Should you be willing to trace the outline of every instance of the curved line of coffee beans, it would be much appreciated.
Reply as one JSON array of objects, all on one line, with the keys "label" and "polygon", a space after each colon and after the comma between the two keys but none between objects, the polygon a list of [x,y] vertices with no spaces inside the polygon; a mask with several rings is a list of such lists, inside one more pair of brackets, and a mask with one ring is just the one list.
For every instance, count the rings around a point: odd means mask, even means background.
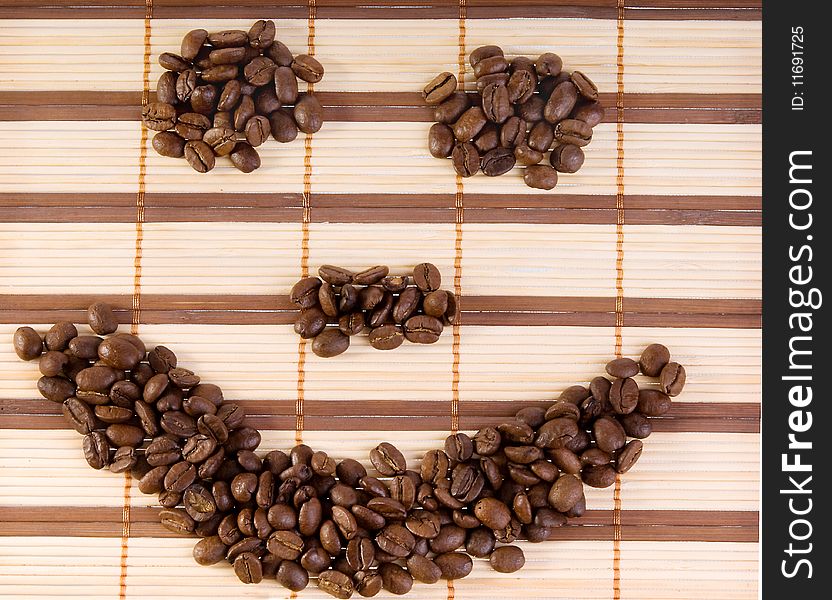
[{"label": "curved line of coffee beans", "polygon": [[349,348],[351,337],[370,329],[368,336],[371,347],[380,350],[392,350],[401,346],[405,339],[413,343],[430,344],[438,341],[446,324],[451,325],[456,321],[458,309],[454,292],[441,289],[441,273],[435,265],[426,262],[416,266],[410,275],[390,275],[389,267],[382,265],[374,266],[357,273],[339,266],[323,265],[318,270],[318,277],[306,277],[298,281],[291,290],[290,300],[301,309],[294,325],[295,332],[303,339],[313,339],[311,348],[316,355],[325,358],[337,356]]},{"label": "curved line of coffee beans", "polygon": [[[562,59],[554,53],[543,53],[536,61],[519,55],[509,62],[500,46],[488,45],[471,51],[469,61],[476,77],[477,95],[459,91],[456,77],[450,72],[441,73],[424,87],[422,95],[428,105],[435,106],[434,118],[437,122],[429,130],[428,145],[431,155],[437,158],[451,158],[456,174],[468,178],[481,170],[487,176],[502,176],[517,164],[524,165],[524,181],[529,187],[550,190],[558,184],[558,173],[576,173],[584,163],[584,147],[591,143],[593,127],[602,121],[604,110],[598,99],[598,87],[581,71],[564,72]],[[549,165],[540,165],[550,148]]]},{"label": "curved line of coffee beans", "polygon": [[155,101],[142,108],[142,119],[145,127],[159,132],[153,137],[152,146],[162,156],[186,159],[194,170],[203,174],[214,169],[216,157],[227,156],[238,170],[248,173],[260,167],[261,161],[255,148],[265,142],[271,134],[279,143],[295,140],[299,132],[316,133],[323,125],[323,108],[313,94],[299,94],[298,79],[311,83],[320,82],[325,71],[318,60],[306,53],[294,56],[286,45],[275,38],[276,28],[272,20],[258,20],[249,31],[229,30],[212,33],[199,29],[188,32],[182,41],[180,54],[165,52],[157,58],[165,71],[158,80]]},{"label": "curved line of coffee beans", "polygon": [[[648,345],[638,362],[624,357],[610,361],[605,369],[612,378],[597,377],[587,386],[569,386],[548,409],[526,407],[507,423],[481,428],[472,438],[463,433],[448,436],[443,448],[427,451],[417,471],[409,469],[404,456],[392,443],[382,442],[369,453],[377,478],[355,459],[336,461],[325,453],[297,444],[288,454],[278,450],[259,455],[260,431],[247,425],[242,407],[224,400],[221,389],[179,365],[175,353],[161,345],[148,351],[139,337],[119,332],[112,309],[100,301],[88,309],[88,322],[95,335],[80,335],[74,323],[58,322],[42,336],[30,327],[17,328],[12,344],[22,360],[40,360],[39,392],[60,405],[69,424],[83,435],[83,452],[91,468],[131,473],[143,494],[158,494],[161,524],[175,533],[201,536],[192,553],[197,563],[207,565],[227,561],[244,584],[272,578],[294,592],[305,588],[314,574],[319,588],[338,598],[375,595],[383,589],[396,595],[410,591],[414,580],[427,583],[464,577],[472,571],[472,557],[487,558],[494,570],[510,573],[524,566],[524,551],[511,543],[522,537],[533,543],[549,539],[554,530],[585,511],[584,485],[607,488],[639,459],[643,439],[651,433],[650,417],[664,414],[685,383],[685,371],[661,344]],[[660,389],[640,389],[632,378],[639,373],[659,379]]]}]

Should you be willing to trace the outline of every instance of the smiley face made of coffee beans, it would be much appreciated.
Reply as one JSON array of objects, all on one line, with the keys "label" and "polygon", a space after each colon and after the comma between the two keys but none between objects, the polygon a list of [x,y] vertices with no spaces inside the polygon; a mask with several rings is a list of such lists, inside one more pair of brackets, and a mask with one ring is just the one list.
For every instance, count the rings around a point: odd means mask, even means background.
[{"label": "smiley face made of coffee beans", "polygon": [[[337,598],[375,595],[383,589],[396,595],[408,592],[415,581],[428,583],[465,577],[472,571],[473,558],[487,559],[494,570],[510,574],[525,565],[524,553],[513,541],[545,542],[571,517],[579,517],[585,510],[584,486],[605,488],[634,466],[652,429],[650,418],[664,415],[685,384],[685,370],[660,343],[647,346],[638,361],[619,357],[606,364],[606,375],[565,389],[549,408],[525,407],[503,424],[483,427],[472,436],[458,432],[447,437],[443,448],[427,450],[417,470],[409,469],[404,455],[390,442],[382,442],[369,452],[372,472],[355,459],[336,460],[301,443],[288,451],[258,451],[262,435],[247,423],[242,407],[225,400],[221,389],[180,365],[174,352],[162,345],[148,349],[138,336],[120,332],[112,307],[99,301],[88,308],[88,324],[94,334],[83,334],[70,322],[58,322],[43,335],[26,326],[14,332],[13,346],[20,359],[37,362],[42,375],[36,387],[47,400],[60,404],[68,424],[83,436],[83,452],[91,468],[132,475],[142,493],[158,495],[160,524],[175,533],[200,537],[192,553],[201,566],[227,561],[244,584],[273,579],[294,592],[305,588],[313,576],[319,588]],[[640,388],[633,378],[639,374],[658,379],[658,386]]]}]

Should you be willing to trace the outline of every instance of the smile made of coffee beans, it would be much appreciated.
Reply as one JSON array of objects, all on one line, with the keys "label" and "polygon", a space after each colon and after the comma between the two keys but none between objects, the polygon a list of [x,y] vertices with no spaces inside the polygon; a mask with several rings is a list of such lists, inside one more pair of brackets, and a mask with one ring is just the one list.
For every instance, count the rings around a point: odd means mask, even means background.
[{"label": "smile made of coffee beans", "polygon": [[341,267],[324,265],[318,269],[319,277],[306,277],[297,282],[291,290],[290,300],[301,308],[294,326],[295,332],[305,339],[314,338],[311,347],[316,355],[326,358],[337,356],[349,348],[351,336],[357,335],[369,328],[369,344],[377,350],[394,350],[406,340],[420,345],[438,342],[445,326],[455,323],[458,310],[454,293],[441,289],[441,275],[437,267],[430,263],[421,263],[414,268],[411,275],[390,275],[388,266],[378,265],[357,273]]},{"label": "smile made of coffee beans", "polygon": [[[159,495],[161,525],[178,534],[200,536],[192,555],[201,566],[227,561],[244,584],[273,579],[294,592],[305,588],[313,575],[319,588],[338,598],[375,595],[383,589],[396,595],[408,592],[415,581],[429,583],[470,575],[474,558],[485,559],[499,572],[515,572],[525,564],[524,552],[513,541],[543,542],[569,519],[585,512],[584,486],[609,487],[639,459],[643,440],[652,432],[650,418],[664,414],[685,384],[685,371],[661,344],[648,345],[638,361],[620,357],[606,364],[607,375],[567,388],[549,408],[526,407],[504,424],[482,428],[472,437],[462,433],[448,436],[443,448],[430,450],[412,470],[396,446],[385,441],[369,452],[374,474],[354,459],[336,460],[303,444],[284,451],[256,452],[262,439],[258,430],[247,425],[242,407],[224,400],[222,390],[179,365],[175,353],[162,345],[148,350],[138,336],[117,332],[117,321],[110,306],[97,302],[88,309],[88,322],[95,335],[80,334],[73,323],[58,322],[43,336],[28,326],[15,331],[13,345],[21,360],[39,360],[38,390],[47,399],[60,404],[69,425],[83,435],[83,452],[91,468],[130,473],[143,493]],[[659,381],[640,390],[633,377],[640,372]]]},{"label": "smile made of coffee beans", "polygon": [[216,157],[227,156],[238,170],[248,173],[260,167],[261,161],[255,148],[266,142],[270,134],[279,142],[292,142],[300,132],[313,133],[319,131],[323,123],[323,108],[313,94],[299,94],[298,79],[311,83],[320,82],[325,70],[314,57],[304,54],[293,56],[288,47],[275,38],[276,28],[271,20],[259,20],[248,31],[232,30],[210,33],[203,29],[193,30],[184,36],[179,54],[165,52],[159,56],[159,62],[166,70],[159,79],[156,90],[156,101],[143,106],[142,117],[145,128],[160,132],[153,137],[152,146],[162,156],[186,159],[194,170],[204,173],[214,169]]},{"label": "smile made of coffee beans", "polygon": [[[488,45],[478,48],[470,54],[469,61],[476,77],[476,95],[457,91],[458,81],[452,73],[443,72],[424,87],[422,95],[428,105],[435,106],[434,117],[437,122],[429,130],[428,145],[431,155],[437,158],[451,158],[455,171],[462,177],[471,177],[481,170],[487,176],[502,176],[518,164],[525,166],[524,181],[529,187],[550,190],[558,183],[558,173],[576,173],[584,163],[584,147],[591,143],[593,127],[602,121],[604,110],[598,100],[598,88],[588,77],[579,71],[565,72],[561,57],[552,53],[544,53],[535,60],[520,56],[508,60],[499,46]],[[540,164],[550,151],[547,164]]]}]

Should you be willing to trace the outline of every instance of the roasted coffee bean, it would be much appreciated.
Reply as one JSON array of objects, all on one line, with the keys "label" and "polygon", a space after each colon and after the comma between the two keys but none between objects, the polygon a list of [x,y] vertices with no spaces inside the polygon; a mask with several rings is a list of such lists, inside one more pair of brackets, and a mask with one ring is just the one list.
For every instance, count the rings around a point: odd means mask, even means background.
[{"label": "roasted coffee bean", "polygon": [[293,113],[294,119],[299,130],[305,133],[315,133],[321,129],[323,122],[323,110],[322,106],[316,97],[310,94],[306,94],[296,103]]},{"label": "roasted coffee bean", "polygon": [[116,331],[118,327],[118,322],[112,308],[109,304],[102,302],[95,302],[88,308],[87,315],[87,319],[91,329],[97,334],[104,335],[112,333]]},{"label": "roasted coffee bean", "polygon": [[671,400],[668,394],[654,389],[643,389],[639,391],[637,410],[638,412],[648,417],[661,416],[665,414],[671,407]]},{"label": "roasted coffee bean", "polygon": [[455,142],[454,132],[450,127],[442,123],[435,123],[429,130],[428,146],[431,155],[437,158],[446,158],[451,155]]},{"label": "roasted coffee bean", "polygon": [[578,146],[571,144],[561,144],[554,148],[550,156],[550,163],[558,172],[567,173],[575,173],[580,169],[584,162],[585,157],[582,149]]},{"label": "roasted coffee bean", "polygon": [[603,119],[605,114],[603,106],[597,101],[591,102],[579,102],[573,110],[571,114],[571,118],[580,120],[586,123],[590,127],[594,127],[600,123]]},{"label": "roasted coffee bean", "polygon": [[389,443],[383,442],[370,451],[370,460],[378,472],[384,476],[390,476],[402,474],[406,469],[406,461],[403,455],[396,447]]},{"label": "roasted coffee bean", "polygon": [[69,362],[69,357],[61,351],[49,351],[40,356],[38,367],[42,375],[49,377],[54,377],[59,375],[63,372],[64,368]]},{"label": "roasted coffee bean", "polygon": [[393,318],[396,323],[401,323],[405,321],[414,314],[422,300],[422,295],[419,289],[415,287],[408,287],[400,294],[394,305],[392,314]]},{"label": "roasted coffee bean", "polygon": [[183,59],[190,61],[194,59],[208,37],[208,32],[203,29],[197,29],[189,32],[183,37],[180,54]]},{"label": "roasted coffee bean", "polygon": [[95,416],[105,423],[112,424],[125,423],[131,420],[133,416],[133,411],[128,408],[106,405],[99,405],[94,408]]},{"label": "roasted coffee bean", "polygon": [[217,88],[212,85],[204,85],[195,87],[190,99],[191,109],[196,113],[207,115],[211,115],[214,111],[218,96]]},{"label": "roasted coffee bean", "polygon": [[245,127],[245,133],[246,139],[251,146],[255,147],[264,143],[271,133],[269,121],[265,116],[257,115],[249,119]]},{"label": "roasted coffee bean", "polygon": [[509,461],[520,464],[530,464],[543,458],[543,451],[539,448],[535,446],[509,446],[504,449],[506,456]]},{"label": "roasted coffee bean", "polygon": [[392,313],[394,298],[391,293],[385,291],[380,302],[375,306],[369,314],[368,325],[372,328],[376,328],[390,321],[392,317]]},{"label": "roasted coffee bean", "polygon": [[322,284],[321,280],[316,277],[307,277],[298,281],[293,287],[290,293],[290,299],[293,303],[297,304],[303,309],[307,309],[316,305],[318,301],[318,289]]},{"label": "roasted coffee bean", "polygon": [[354,275],[352,271],[337,266],[329,265],[323,265],[318,269],[318,273],[321,279],[334,286],[342,286],[351,282]]},{"label": "roasted coffee bean", "polygon": [[298,98],[298,85],[296,76],[292,69],[287,66],[278,66],[274,71],[274,76],[273,76],[276,95],[278,99],[284,106],[289,105],[294,105]]},{"label": "roasted coffee bean", "polygon": [[180,158],[184,156],[184,149],[186,140],[174,132],[167,131],[163,131],[153,135],[152,144],[157,153],[163,156],[175,158]]},{"label": "roasted coffee bean", "polygon": [[620,421],[627,435],[639,439],[643,439],[649,436],[652,432],[652,427],[648,417],[638,412],[634,412],[620,417]]},{"label": "roasted coffee bean", "polygon": [[444,444],[445,454],[452,460],[458,462],[464,462],[469,460],[474,452],[473,443],[470,437],[463,433],[457,433],[447,437]]},{"label": "roasted coffee bean", "polygon": [[473,106],[465,111],[452,126],[456,139],[460,142],[468,142],[476,136],[482,129],[488,121],[486,114],[480,106]]},{"label": "roasted coffee bean", "polygon": [[358,528],[356,520],[353,514],[346,508],[343,506],[337,505],[332,507],[332,519],[341,534],[346,540],[350,540],[355,537],[358,531]]},{"label": "roasted coffee bean", "polygon": [[531,149],[544,153],[549,150],[554,139],[554,132],[552,127],[546,121],[540,121],[534,125],[528,135],[527,144]]},{"label": "roasted coffee bean", "polygon": [[609,463],[611,459],[611,455],[607,452],[600,449],[600,448],[595,447],[585,450],[580,456],[580,460],[583,466],[601,466]]},{"label": "roasted coffee bean", "polygon": [[180,72],[190,68],[190,62],[181,56],[170,52],[166,52],[159,55],[158,60],[159,64],[165,69]]},{"label": "roasted coffee bean", "polygon": [[266,543],[266,547],[269,552],[285,560],[295,560],[299,558],[304,546],[304,542],[302,537],[293,531],[289,530],[279,530],[272,533],[269,537]]},{"label": "roasted coffee bean", "polygon": [[413,343],[426,344],[436,343],[441,335],[443,328],[442,321],[433,317],[425,315],[418,315],[409,318],[404,324],[404,337]]},{"label": "roasted coffee bean", "polygon": [[347,486],[353,487],[357,486],[361,478],[366,476],[367,472],[364,466],[356,460],[352,459],[344,459],[336,466],[336,473],[339,480]]},{"label": "roasted coffee bean", "polygon": [[370,286],[379,282],[389,274],[389,267],[382,265],[371,267],[353,275],[352,279],[352,283],[356,285]]},{"label": "roasted coffee bean", "polygon": [[508,62],[503,55],[495,55],[483,58],[477,61],[475,65],[472,65],[475,77],[479,78],[487,75],[505,72],[508,68]]},{"label": "roasted coffee bean", "polygon": [[83,451],[88,464],[94,469],[99,470],[109,465],[109,446],[104,434],[98,431],[93,431],[84,436],[83,443]]},{"label": "roasted coffee bean", "polygon": [[247,44],[249,40],[248,35],[245,31],[237,30],[227,30],[214,33],[210,33],[207,37],[208,42],[213,46],[217,48],[225,48],[230,47],[243,46]]},{"label": "roasted coffee bean", "polygon": [[233,566],[235,573],[241,582],[248,584],[259,583],[263,580],[262,564],[258,557],[251,553],[242,553],[234,559]]},{"label": "roasted coffee bean", "polygon": [[346,351],[350,344],[350,338],[338,329],[334,328],[328,328],[313,339],[312,348],[313,353],[322,358],[330,358],[338,355]]},{"label": "roasted coffee bean", "polygon": [[[634,380],[629,377],[621,379],[616,379],[612,384],[609,395],[609,400],[614,411],[619,414],[627,414],[633,412],[637,407],[639,396],[639,391],[638,386]],[[624,370],[618,370],[618,372],[624,372]]]},{"label": "roasted coffee bean", "polygon": [[199,484],[194,484],[185,491],[183,497],[183,504],[187,512],[195,521],[200,522],[206,521],[214,515],[216,511],[216,504],[210,492]]},{"label": "roasted coffee bean", "polygon": [[616,475],[616,471],[611,465],[602,465],[600,466],[588,466],[583,469],[581,475],[583,482],[590,487],[601,488],[611,487],[615,483]]},{"label": "roasted coffee bean", "polygon": [[510,102],[513,104],[522,103],[528,101],[534,93],[537,85],[537,78],[536,74],[533,70],[523,69],[517,69],[511,75],[507,87]]},{"label": "roasted coffee bean", "polygon": [[461,552],[449,552],[434,557],[434,563],[440,568],[442,579],[459,579],[465,577],[470,574],[473,568],[473,562],[469,555]]},{"label": "roasted coffee bean", "polygon": [[410,554],[415,544],[415,539],[412,533],[403,526],[399,524],[390,524],[383,529],[376,537],[376,542],[379,548],[384,551],[397,557],[404,558]]},{"label": "roasted coffee bean", "polygon": [[594,82],[591,81],[586,75],[579,71],[573,71],[570,77],[571,82],[575,85],[580,95],[589,100],[596,101],[598,97],[598,89]]},{"label": "roasted coffee bean", "polygon": [[534,431],[526,422],[514,420],[500,425],[497,428],[503,438],[512,442],[526,444],[532,442],[534,438]]},{"label": "roasted coffee bean", "polygon": [[482,90],[482,109],[485,116],[489,121],[497,123],[503,123],[514,113],[509,100],[509,93],[506,86],[497,84],[489,84]]},{"label": "roasted coffee bean", "polygon": [[487,527],[494,530],[505,528],[509,524],[511,516],[509,508],[502,502],[495,498],[481,498],[474,506],[474,515]]},{"label": "roasted coffee bean", "polygon": [[144,437],[144,432],[140,427],[120,423],[116,423],[108,426],[105,433],[107,438],[111,444],[117,447],[126,446],[137,447],[142,444]]},{"label": "roasted coffee bean", "polygon": [[625,445],[626,441],[626,434],[620,423],[615,419],[611,417],[601,417],[594,422],[592,429],[594,438],[599,449],[611,454]]},{"label": "roasted coffee bean", "polygon": [[640,440],[630,440],[618,454],[615,461],[615,469],[617,473],[624,473],[630,470],[638,460],[642,452],[643,444]]},{"label": "roasted coffee bean", "polygon": [[119,370],[130,370],[137,365],[143,357],[142,353],[132,344],[126,339],[114,336],[106,339],[98,346],[98,354],[101,361],[107,365]]},{"label": "roasted coffee bean", "polygon": [[499,450],[501,443],[501,436],[495,427],[486,427],[481,429],[473,436],[473,441],[476,453],[481,456],[489,456],[495,453]]},{"label": "roasted coffee bean", "polygon": [[43,397],[53,402],[59,403],[63,403],[66,399],[76,395],[76,386],[70,381],[61,377],[41,377],[37,383],[38,390]]},{"label": "roasted coffee bean", "polygon": [[239,80],[234,79],[226,82],[222,88],[217,104],[217,109],[220,111],[232,111],[240,100],[242,95],[241,90],[242,86]]},{"label": "roasted coffee bean", "polygon": [[213,169],[215,165],[215,159],[213,151],[209,145],[200,140],[186,142],[185,148],[185,158],[193,169],[198,172],[203,173],[207,172]]},{"label": "roasted coffee bean", "polygon": [[[43,341],[31,327],[22,327],[16,330],[14,337],[14,348],[22,360],[31,360],[40,356],[44,341],[48,350],[61,351],[66,350],[70,341],[78,335],[77,329],[73,323],[63,321],[55,324],[48,330]],[[23,336],[20,340],[17,336]],[[18,348],[23,354],[18,352]]]},{"label": "roasted coffee bean", "polygon": [[160,102],[155,102],[145,105],[142,109],[142,116],[143,124],[149,129],[157,131],[164,131],[172,128],[176,122],[176,110],[172,104]]},{"label": "roasted coffee bean", "polygon": [[435,290],[426,294],[423,301],[423,310],[427,315],[439,318],[443,317],[447,311],[448,305],[448,295],[446,291],[442,290]]},{"label": "roasted coffee bean", "polygon": [[557,512],[565,512],[572,508],[580,499],[583,495],[583,487],[580,479],[574,475],[568,474],[560,477],[555,481],[551,488],[548,497],[549,503]]},{"label": "roasted coffee bean", "polygon": [[224,156],[230,154],[236,144],[236,134],[233,129],[226,127],[215,127],[206,131],[203,137],[203,141],[211,147],[215,155],[220,156]]},{"label": "roasted coffee bean", "polygon": [[62,411],[68,423],[78,432],[84,435],[92,433],[96,426],[96,418],[90,406],[74,397],[70,397],[63,401],[62,407]]},{"label": "roasted coffee bean", "polygon": [[182,437],[188,437],[196,434],[196,421],[189,415],[180,411],[169,411],[162,414],[160,423],[163,430],[175,436]]},{"label": "roasted coffee bean", "polygon": [[509,573],[516,572],[524,566],[525,562],[525,557],[522,549],[516,546],[503,546],[493,551],[489,559],[489,563],[494,570],[503,573]]},{"label": "roasted coffee bean", "polygon": [[[379,350],[390,350],[400,347],[404,341],[405,336],[400,327],[392,324],[387,324],[374,328],[369,335],[369,342],[372,347]],[[362,313],[353,313],[350,317],[357,314]],[[362,321],[361,328],[363,328],[363,316]]]},{"label": "roasted coffee bean", "polygon": [[662,369],[659,377],[662,390],[670,397],[674,397],[680,394],[686,382],[686,373],[684,367],[678,363],[674,362],[668,362]]},{"label": "roasted coffee bean", "polygon": [[[536,165],[543,160],[543,153],[531,148],[524,142],[515,148],[514,149],[514,155],[517,163],[524,166],[531,166]],[[549,182],[545,180],[541,183],[548,184]],[[529,174],[527,170],[525,174]]]},{"label": "roasted coffee bean", "polygon": [[556,76],[560,74],[562,69],[563,63],[562,59],[556,54],[547,52],[540,55],[535,63],[537,74],[542,77],[545,76]]},{"label": "roasted coffee bean", "polygon": [[220,48],[212,50],[209,54],[209,60],[212,65],[219,65],[236,64],[241,62],[245,59],[247,52],[245,47],[237,46],[239,47]]},{"label": "roasted coffee bean", "polygon": [[443,72],[436,77],[423,88],[422,95],[428,105],[434,105],[439,104],[448,98],[456,91],[457,85],[457,78],[451,73],[447,72]]},{"label": "roasted coffee bean", "polygon": [[241,427],[230,432],[229,437],[225,446],[228,451],[249,450],[255,450],[259,445],[261,441],[261,435],[258,430],[250,427]]},{"label": "roasted coffee bean", "polygon": [[533,165],[526,167],[524,175],[524,181],[529,187],[547,190],[553,189],[557,185],[558,177],[557,171],[552,167],[545,165]]},{"label": "roasted coffee bean", "polygon": [[268,48],[274,42],[275,34],[275,25],[273,21],[269,20],[258,20],[251,27],[247,35],[249,43],[252,47],[260,50]]},{"label": "roasted coffee bean", "polygon": [[184,368],[178,367],[170,370],[168,373],[168,378],[173,385],[180,389],[189,389],[199,384],[200,378],[191,371]]},{"label": "roasted coffee bean", "polygon": [[211,128],[211,121],[204,115],[193,112],[181,114],[175,127],[176,133],[186,140],[201,140],[207,130]]},{"label": "roasted coffee bean", "polygon": [[562,144],[570,144],[580,146],[585,146],[590,143],[592,136],[592,129],[585,122],[574,119],[564,119],[555,125],[555,139]]},{"label": "roasted coffee bean", "polygon": [[324,69],[320,62],[313,57],[306,54],[302,54],[295,57],[291,65],[291,69],[298,78],[309,83],[318,83],[323,77],[324,73]]},{"label": "roasted coffee bean", "polygon": [[474,139],[473,143],[480,154],[484,154],[498,147],[499,145],[499,129],[498,125],[492,122],[488,122]]},{"label": "roasted coffee bean", "polygon": [[243,95],[240,99],[239,103],[233,113],[233,127],[235,130],[240,132],[244,131],[246,124],[256,113],[256,108],[253,100],[250,95]]},{"label": "roasted coffee bean", "polygon": [[238,142],[229,156],[233,165],[239,170],[245,173],[249,173],[255,170],[261,166],[261,161],[258,153],[249,143],[243,142]]},{"label": "roasted coffee bean", "polygon": [[[547,421],[540,428],[535,439],[535,446],[542,448],[549,448],[553,449],[562,448],[567,444],[570,439],[577,435],[578,429],[575,419],[566,417],[558,417]],[[574,406],[570,405],[565,403],[566,406]]]},{"label": "roasted coffee bean", "polygon": [[177,77],[175,87],[177,100],[182,103],[189,102],[198,84],[199,78],[195,70],[189,69],[180,73]]},{"label": "roasted coffee bean", "polygon": [[201,539],[196,545],[193,550],[193,556],[195,561],[199,564],[205,566],[216,564],[226,557],[227,547],[223,543],[218,536],[212,536]]},{"label": "roasted coffee bean", "polygon": [[439,289],[441,282],[441,274],[435,265],[428,263],[421,263],[414,268],[413,273],[414,284],[424,293],[430,292]]},{"label": "roasted coffee bean", "polygon": [[469,63],[473,68],[484,59],[496,56],[504,56],[503,50],[499,46],[493,45],[487,45],[479,47],[472,51],[469,57]]},{"label": "roasted coffee bean", "polygon": [[[659,377],[663,369],[670,361],[670,352],[663,344],[651,344],[643,351],[639,360],[639,365],[642,373],[647,376],[652,377]],[[48,344],[48,336],[47,338],[47,346]]]},{"label": "roasted coffee bean", "polygon": [[543,113],[543,117],[550,123],[555,124],[568,117],[577,102],[578,95],[578,91],[575,85],[570,81],[566,81],[557,85],[546,103]]},{"label": "roasted coffee bean", "polygon": [[[476,81],[476,91],[481,94],[488,85],[496,85],[507,86],[510,80],[510,75],[505,72],[500,72],[481,76]],[[476,100],[481,103],[481,99],[474,99]]]},{"label": "roasted coffee bean", "polygon": [[351,578],[347,575],[336,570],[328,570],[320,574],[318,578],[318,588],[336,598],[344,600],[348,599],[353,595],[354,587]]},{"label": "roasted coffee bean", "polygon": [[456,122],[471,105],[470,99],[466,93],[462,92],[457,92],[451,95],[434,109],[434,117],[435,121],[445,124],[450,124]]},{"label": "roasted coffee bean", "polygon": [[514,167],[516,162],[515,156],[511,149],[505,148],[496,148],[486,153],[482,158],[482,169],[484,174],[488,176],[498,176],[506,173]]},{"label": "roasted coffee bean", "polygon": [[[137,457],[135,448],[126,446],[118,448],[109,467],[110,472],[116,473],[120,473],[128,471],[134,467],[137,463]],[[174,506],[179,503],[179,499],[177,498],[175,503],[171,505]]]},{"label": "roasted coffee bean", "polygon": [[[340,331],[349,337],[361,333],[366,325],[364,313],[360,311],[355,311],[341,316],[338,323]],[[389,331],[385,329],[375,334],[372,331],[369,337],[371,345],[377,349],[392,349],[383,346],[387,345],[383,340],[388,337]]]},{"label": "roasted coffee bean", "polygon": [[503,124],[500,130],[500,145],[506,148],[512,149],[523,143],[526,137],[526,122],[522,119],[516,116],[512,116]]},{"label": "roasted coffee bean", "polygon": [[537,95],[533,95],[528,101],[517,105],[517,116],[523,119],[530,124],[535,123],[543,119],[544,111],[547,104],[543,98]]}]

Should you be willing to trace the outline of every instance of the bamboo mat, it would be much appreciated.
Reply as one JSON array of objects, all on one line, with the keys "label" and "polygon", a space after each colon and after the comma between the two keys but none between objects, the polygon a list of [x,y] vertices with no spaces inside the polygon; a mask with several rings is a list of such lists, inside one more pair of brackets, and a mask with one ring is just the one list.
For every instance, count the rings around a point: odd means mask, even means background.
[{"label": "bamboo mat", "polygon": [[[638,466],[621,478],[619,490],[588,490],[588,511],[543,544],[525,544],[527,567],[513,575],[497,574],[477,560],[472,575],[451,585],[415,585],[409,598],[485,599],[510,595],[526,599],[748,599],[757,597],[761,326],[761,33],[760,0],[527,0],[516,3],[476,0],[359,3],[348,0],[205,2],[198,0],[6,0],[0,7],[0,187],[0,338],[7,341],[20,323],[42,328],[61,318],[81,320],[91,298],[104,297],[150,344],[165,343],[188,365],[245,407],[263,434],[263,448],[289,448],[297,438],[336,456],[366,459],[368,449],[383,440],[396,441],[412,464],[456,427],[467,431],[505,419],[523,405],[544,405],[568,385],[590,380],[616,352],[633,357],[649,342],[662,341],[688,369],[688,386],[668,416],[658,419]],[[242,586],[229,568],[195,566],[190,555],[192,540],[176,538],[158,525],[152,501],[122,477],[90,471],[55,405],[35,398],[36,365],[18,362],[8,342],[0,345],[0,596],[11,598],[197,598],[218,594],[242,598],[290,598],[277,585]],[[223,164],[206,176],[152,152],[138,120],[143,91],[152,91],[161,69],[154,59],[193,28],[246,28],[257,18],[275,18],[279,36],[295,53],[314,51],[327,70],[316,89],[328,120],[311,141],[262,146],[263,168],[246,176]],[[459,55],[489,42],[501,44],[510,56],[554,51],[596,80],[608,111],[588,150],[586,166],[547,194],[524,187],[519,168],[500,178],[455,180],[448,162],[430,158],[423,143],[432,118],[417,92],[437,71],[463,72],[469,87],[474,77]],[[440,268],[445,285],[461,292],[462,322],[434,345],[378,354],[361,338],[340,358],[324,361],[297,344],[287,293],[301,272],[327,262],[358,268],[384,261],[398,271],[428,259]],[[313,585],[296,597],[324,598]]]}]

